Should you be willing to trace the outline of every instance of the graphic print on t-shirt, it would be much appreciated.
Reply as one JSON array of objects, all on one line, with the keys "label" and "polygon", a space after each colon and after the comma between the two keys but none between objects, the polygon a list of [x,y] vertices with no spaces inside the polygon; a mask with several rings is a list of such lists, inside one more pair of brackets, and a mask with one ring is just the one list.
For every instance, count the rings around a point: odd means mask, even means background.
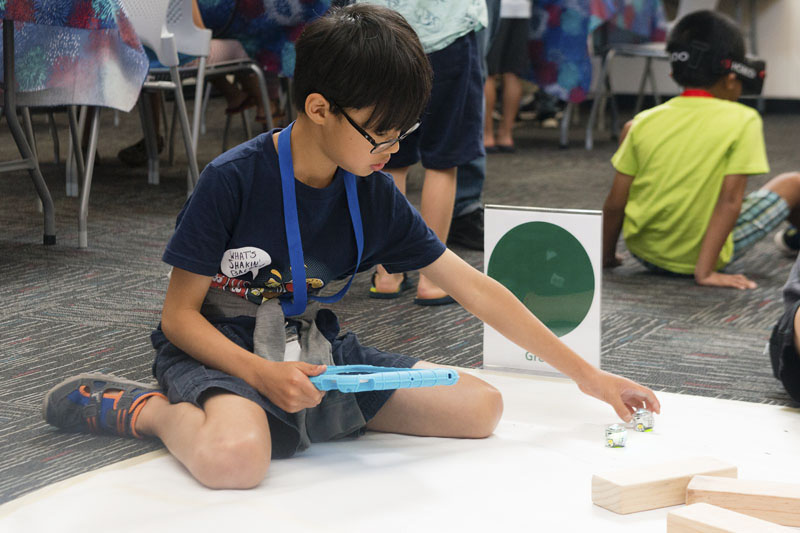
[{"label": "graphic print on t-shirt", "polygon": [[220,269],[223,274],[228,277],[239,277],[251,271],[253,280],[255,280],[261,268],[272,263],[270,255],[265,251],[259,248],[251,246],[226,250],[220,264]]},{"label": "graphic print on t-shirt", "polygon": [[[226,250],[220,262],[220,272],[212,278],[211,287],[230,292],[243,298],[258,304],[286,293],[293,293],[293,279],[291,275],[282,273],[278,268],[273,268],[266,272],[261,269],[273,263],[269,253],[253,245]],[[308,277],[306,281],[308,292],[320,290],[325,284],[322,278],[315,277]],[[252,281],[239,278],[248,274],[252,275]],[[307,275],[313,276],[306,264]],[[312,266],[318,266],[315,260]]]}]

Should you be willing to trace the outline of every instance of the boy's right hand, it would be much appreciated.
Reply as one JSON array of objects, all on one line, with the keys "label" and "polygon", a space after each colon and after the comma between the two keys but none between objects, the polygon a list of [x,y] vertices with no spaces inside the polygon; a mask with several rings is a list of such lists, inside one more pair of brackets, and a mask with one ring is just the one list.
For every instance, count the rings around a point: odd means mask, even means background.
[{"label": "boy's right hand", "polygon": [[740,290],[753,289],[757,288],[757,284],[742,274],[726,274],[712,271],[711,273],[703,275],[695,273],[695,280],[698,285],[735,288]]},{"label": "boy's right hand", "polygon": [[313,365],[302,361],[282,362],[264,361],[265,365],[260,365],[256,375],[257,390],[272,401],[277,406],[287,412],[293,413],[319,405],[325,393],[317,389],[309,380],[308,376],[316,376],[326,371],[326,365]]}]

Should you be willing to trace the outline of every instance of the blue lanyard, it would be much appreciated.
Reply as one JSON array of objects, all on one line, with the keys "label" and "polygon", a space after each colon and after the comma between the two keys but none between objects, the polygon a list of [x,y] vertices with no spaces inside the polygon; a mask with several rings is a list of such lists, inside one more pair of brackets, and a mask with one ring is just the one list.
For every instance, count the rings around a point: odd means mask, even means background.
[{"label": "blue lanyard", "polygon": [[[291,133],[294,121],[278,135],[278,151],[282,189],[285,226],[293,285],[293,300],[281,299],[284,316],[294,316],[302,314],[305,310],[307,302],[307,286],[303,252],[298,219],[293,162],[291,152]],[[345,184],[348,206],[357,245],[357,260],[353,275],[342,289],[334,295],[326,297],[310,296],[314,300],[324,303],[332,303],[341,299],[350,287],[361,261],[363,249],[363,229],[356,187],[356,178],[351,172],[342,171]]]}]

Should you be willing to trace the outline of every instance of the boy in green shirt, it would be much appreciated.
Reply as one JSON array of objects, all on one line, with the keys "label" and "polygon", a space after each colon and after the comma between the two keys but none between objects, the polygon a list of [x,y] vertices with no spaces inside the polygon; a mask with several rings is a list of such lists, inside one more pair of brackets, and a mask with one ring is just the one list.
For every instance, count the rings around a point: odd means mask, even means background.
[{"label": "boy in green shirt", "polygon": [[[722,269],[787,218],[794,225],[800,224],[800,173],[788,173],[777,176],[760,189],[744,197],[748,175],[768,173],[761,118],[755,110],[736,102],[742,93],[743,83],[760,87],[764,69],[747,61],[742,34],[733,21],[713,11],[699,11],[686,16],[674,27],[667,45],[675,81],[686,89],[681,95],[636,116],[623,130],[621,144],[611,161],[617,172],[604,206],[603,261],[605,267],[619,266],[621,260],[614,254],[621,229],[630,252],[649,269],[666,274],[693,275],[697,284],[745,289],[757,287],[745,275],[720,273]],[[786,238],[783,244],[797,250],[797,245]]]}]

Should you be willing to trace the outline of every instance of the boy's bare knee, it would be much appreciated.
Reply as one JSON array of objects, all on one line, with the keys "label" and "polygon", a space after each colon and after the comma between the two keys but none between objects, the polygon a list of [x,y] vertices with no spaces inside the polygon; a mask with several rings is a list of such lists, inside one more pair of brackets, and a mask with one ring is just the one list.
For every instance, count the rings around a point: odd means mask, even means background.
[{"label": "boy's bare knee", "polygon": [[800,172],[790,172],[778,175],[765,184],[763,188],[774,192],[783,198],[787,203],[790,209],[800,206]]},{"label": "boy's bare knee", "polygon": [[257,486],[265,477],[269,468],[271,451],[270,444],[255,432],[245,435],[212,436],[198,441],[193,463],[192,474],[205,486],[216,489],[248,489]]},{"label": "boy's bare knee", "polygon": [[503,413],[503,401],[501,393],[491,385],[484,383],[474,398],[473,408],[471,414],[472,418],[470,424],[471,429],[469,437],[474,438],[485,438],[490,436],[494,431]]}]

